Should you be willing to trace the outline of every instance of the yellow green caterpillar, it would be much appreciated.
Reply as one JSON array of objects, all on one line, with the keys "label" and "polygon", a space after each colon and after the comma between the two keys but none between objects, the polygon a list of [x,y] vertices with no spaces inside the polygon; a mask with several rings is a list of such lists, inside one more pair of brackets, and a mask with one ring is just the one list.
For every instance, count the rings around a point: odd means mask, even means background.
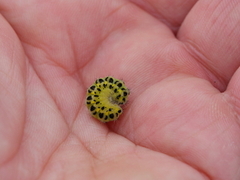
[{"label": "yellow green caterpillar", "polygon": [[87,91],[86,104],[92,116],[101,121],[102,122],[107,122],[117,120],[122,113],[123,111],[121,107],[119,106],[124,104],[127,102],[128,96],[130,93],[129,89],[127,88],[122,80],[116,79],[110,76],[107,77],[98,79],[97,79],[94,84],[89,87]]}]

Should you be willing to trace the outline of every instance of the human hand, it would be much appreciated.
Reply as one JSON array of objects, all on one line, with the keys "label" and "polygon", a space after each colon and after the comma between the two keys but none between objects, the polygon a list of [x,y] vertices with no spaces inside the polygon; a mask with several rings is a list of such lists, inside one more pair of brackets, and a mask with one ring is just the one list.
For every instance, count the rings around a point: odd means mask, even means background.
[{"label": "human hand", "polygon": [[[0,22],[1,26],[0,95],[0,129],[0,179],[9,180],[38,180],[80,179],[84,180],[97,179],[121,180],[125,179],[150,180],[158,179],[199,180],[240,180],[240,138],[239,101],[240,73],[238,69],[240,61],[240,28],[239,24],[240,6],[239,1],[215,0],[186,1],[182,0],[164,1],[139,0],[125,1],[115,0],[101,1],[97,0],[41,1],[34,0],[28,1],[0,0],[1,15]],[[111,76],[124,80],[131,93],[120,120],[104,124],[91,117],[85,105],[86,90],[97,78]]]}]

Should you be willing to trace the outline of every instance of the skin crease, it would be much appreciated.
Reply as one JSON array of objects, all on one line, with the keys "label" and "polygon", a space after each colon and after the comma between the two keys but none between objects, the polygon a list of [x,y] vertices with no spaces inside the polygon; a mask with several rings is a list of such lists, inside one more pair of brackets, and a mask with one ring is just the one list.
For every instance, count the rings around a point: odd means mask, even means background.
[{"label": "skin crease", "polygon": [[[240,180],[240,90],[240,73],[239,69],[240,59],[240,28],[239,24],[240,4],[238,0],[198,0],[134,0],[130,1],[116,0],[78,0],[60,1],[38,0],[19,1],[13,0],[0,0],[0,43],[1,48],[0,71],[0,179],[9,180],[47,180],[84,179],[113,180],[131,179],[172,180]],[[116,122],[102,123],[91,117],[85,105],[86,90],[98,77],[113,76],[124,81],[131,92],[128,103],[124,107],[124,112]]]}]

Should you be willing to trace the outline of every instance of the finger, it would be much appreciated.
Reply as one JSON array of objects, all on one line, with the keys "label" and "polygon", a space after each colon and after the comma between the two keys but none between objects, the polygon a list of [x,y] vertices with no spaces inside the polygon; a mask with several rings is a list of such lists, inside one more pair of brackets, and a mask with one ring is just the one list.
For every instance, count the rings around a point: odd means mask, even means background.
[{"label": "finger", "polygon": [[0,164],[5,162],[14,155],[19,147],[22,136],[25,116],[25,58],[26,58],[24,54],[18,39],[15,33],[9,25],[1,15],[0,17],[1,30],[0,33],[0,52],[1,56],[0,65],[0,121]]},{"label": "finger", "polygon": [[166,0],[129,0],[134,3],[146,11],[150,14],[158,19],[164,23],[171,29],[174,31],[178,29],[185,17],[197,1],[198,0],[170,0],[172,1]]},{"label": "finger", "polygon": [[215,0],[213,1],[203,0],[199,1],[189,14],[183,24],[180,30],[178,35],[179,39],[185,43],[188,50],[203,67],[207,70],[210,75],[213,83],[214,83],[214,78],[226,87],[226,85],[230,79],[233,74],[240,64],[240,58],[239,60],[240,53],[239,48],[240,50],[240,28],[239,24],[240,20],[239,18],[240,14],[240,5],[239,1],[235,0],[231,1],[225,0]]},{"label": "finger", "polygon": [[240,112],[240,90],[239,92],[240,86],[240,68],[238,68],[236,72],[233,76],[229,84],[225,93],[226,94],[231,98],[229,98],[229,102],[230,108],[231,106],[234,114],[235,114],[236,118],[232,120],[236,120],[236,122],[240,128],[240,116],[239,118]]}]

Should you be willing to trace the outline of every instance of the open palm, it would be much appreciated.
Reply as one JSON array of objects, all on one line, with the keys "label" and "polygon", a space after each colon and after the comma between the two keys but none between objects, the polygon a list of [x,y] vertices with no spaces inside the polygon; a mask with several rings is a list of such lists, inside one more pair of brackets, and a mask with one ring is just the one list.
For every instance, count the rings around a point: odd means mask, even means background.
[{"label": "open palm", "polygon": [[[64,1],[34,0],[25,1],[7,0],[0,0],[1,15],[0,20],[0,50],[1,54],[0,67],[0,180],[31,180],[38,179],[45,180],[74,179],[89,180],[93,179],[116,180],[130,179],[145,180],[173,179],[184,180],[240,180],[240,73],[238,69],[240,62],[240,4],[238,0],[188,0],[157,1],[151,0],[68,0]],[[97,78],[111,76],[124,80],[131,93],[123,114],[117,121],[104,124],[91,117],[85,105],[86,90]]]}]

